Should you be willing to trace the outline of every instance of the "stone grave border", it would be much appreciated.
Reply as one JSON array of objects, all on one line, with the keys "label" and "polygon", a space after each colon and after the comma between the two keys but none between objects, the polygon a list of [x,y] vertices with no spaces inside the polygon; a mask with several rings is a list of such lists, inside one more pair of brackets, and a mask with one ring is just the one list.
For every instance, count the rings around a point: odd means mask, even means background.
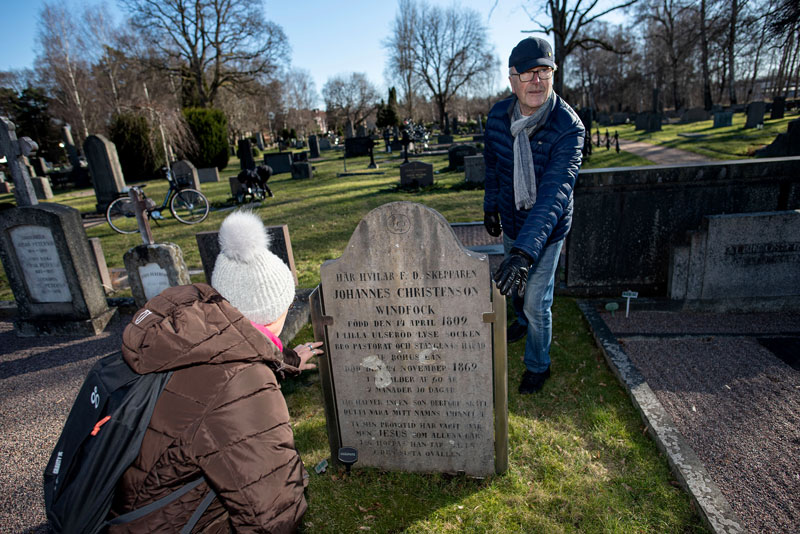
[{"label": "stone grave border", "polygon": [[659,449],[667,458],[670,469],[696,506],[704,523],[712,532],[720,534],[741,534],[745,532],[745,528],[695,452],[675,426],[674,422],[646,381],[642,374],[625,352],[614,335],[597,313],[596,302],[588,300],[578,300],[577,304],[588,323],[596,343],[601,350],[610,368],[626,392],[645,425],[649,436],[653,439]]}]

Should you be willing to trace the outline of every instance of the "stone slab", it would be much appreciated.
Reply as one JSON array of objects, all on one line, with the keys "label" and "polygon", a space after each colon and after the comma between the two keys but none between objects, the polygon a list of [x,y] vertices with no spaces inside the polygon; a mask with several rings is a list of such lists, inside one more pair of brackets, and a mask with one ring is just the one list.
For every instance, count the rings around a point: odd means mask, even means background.
[{"label": "stone slab", "polygon": [[161,243],[150,245],[140,245],[129,250],[124,254],[123,259],[132,293],[137,306],[142,307],[150,299],[156,296],[166,288],[181,285],[187,285],[191,283],[188,271],[180,247],[172,243]]},{"label": "stone slab", "polygon": [[216,167],[197,169],[198,176],[200,183],[206,183],[219,182],[220,178],[218,170]]},{"label": "stone slab", "polygon": [[412,161],[400,165],[400,183],[401,187],[423,187],[433,185],[434,181],[433,170],[433,165],[419,161]]},{"label": "stone slab", "polygon": [[764,124],[764,116],[766,109],[766,103],[762,101],[752,102],[747,105],[745,129],[754,128]]},{"label": "stone slab", "polygon": [[264,164],[270,166],[273,171],[273,175],[284,173],[291,173],[292,155],[290,152],[280,152],[278,153],[273,153],[265,154],[263,160]]},{"label": "stone slab", "polygon": [[485,161],[483,155],[464,156],[465,182],[470,183],[483,184],[485,180]]},{"label": "stone slab", "polygon": [[340,258],[325,262],[321,268],[321,289],[327,342],[326,348],[336,402],[335,409],[342,445],[358,448],[359,460],[356,466],[405,471],[463,473],[474,476],[486,476],[495,472],[492,373],[492,328],[483,315],[493,311],[489,267],[486,257],[463,249],[446,220],[430,208],[410,202],[394,202],[371,211],[360,222]]}]

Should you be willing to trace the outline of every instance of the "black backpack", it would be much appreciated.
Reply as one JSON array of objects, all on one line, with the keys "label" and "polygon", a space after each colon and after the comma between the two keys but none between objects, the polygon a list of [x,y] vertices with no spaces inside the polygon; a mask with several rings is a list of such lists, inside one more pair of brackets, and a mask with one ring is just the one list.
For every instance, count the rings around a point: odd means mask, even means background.
[{"label": "black backpack", "polygon": [[[44,474],[44,496],[46,512],[51,527],[56,533],[73,534],[96,534],[110,524],[119,524],[133,521],[171,502],[200,484],[205,479],[201,477],[153,503],[106,522],[106,518],[112,505],[116,484],[125,471],[138,456],[142,441],[159,396],[171,376],[171,372],[139,375],[130,368],[118,352],[100,360],[92,367],[74,403]],[[181,532],[189,532],[216,495],[212,489]]]}]

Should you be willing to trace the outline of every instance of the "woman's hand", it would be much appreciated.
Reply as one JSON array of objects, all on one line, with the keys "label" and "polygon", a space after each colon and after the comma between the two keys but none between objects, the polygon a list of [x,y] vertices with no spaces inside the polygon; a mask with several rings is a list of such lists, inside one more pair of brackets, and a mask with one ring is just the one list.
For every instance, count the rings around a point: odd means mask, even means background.
[{"label": "woman's hand", "polygon": [[294,349],[295,353],[300,357],[301,361],[299,367],[300,371],[308,370],[316,368],[316,364],[308,363],[311,358],[317,355],[325,353],[319,347],[323,346],[323,342],[313,342],[297,346]]}]

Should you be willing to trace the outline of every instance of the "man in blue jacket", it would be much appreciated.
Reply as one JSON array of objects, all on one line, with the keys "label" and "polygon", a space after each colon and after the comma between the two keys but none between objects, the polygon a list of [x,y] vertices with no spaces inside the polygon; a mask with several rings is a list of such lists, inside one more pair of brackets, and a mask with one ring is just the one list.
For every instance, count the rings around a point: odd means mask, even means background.
[{"label": "man in blue jacket", "polygon": [[513,93],[511,97],[495,104],[489,114],[486,127],[484,156],[486,165],[484,210],[486,230],[493,236],[503,235],[505,258],[495,274],[495,281],[503,295],[513,294],[517,320],[509,328],[509,342],[527,335],[524,360],[526,367],[519,389],[523,395],[538,392],[550,374],[550,347],[552,335],[551,309],[556,269],[564,239],[570,229],[573,209],[572,193],[581,163],[584,128],[576,113],[553,91],[552,80],[556,67],[550,45],[542,39],[531,37],[523,40],[512,50],[509,60],[509,78]]}]

